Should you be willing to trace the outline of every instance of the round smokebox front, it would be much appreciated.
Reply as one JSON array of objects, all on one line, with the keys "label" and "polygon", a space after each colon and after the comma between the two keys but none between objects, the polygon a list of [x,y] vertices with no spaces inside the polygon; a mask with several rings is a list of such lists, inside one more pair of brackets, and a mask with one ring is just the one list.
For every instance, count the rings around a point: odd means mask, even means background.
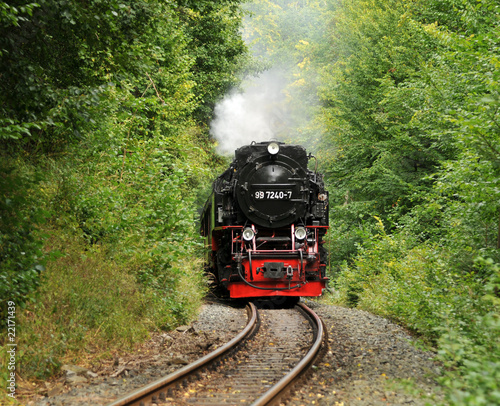
[{"label": "round smokebox front", "polygon": [[236,190],[238,203],[242,211],[252,223],[265,227],[276,228],[291,224],[299,218],[305,216],[308,193],[306,175],[301,168],[293,167],[294,162],[289,163],[279,160],[259,162],[257,161],[249,163],[242,169]]}]

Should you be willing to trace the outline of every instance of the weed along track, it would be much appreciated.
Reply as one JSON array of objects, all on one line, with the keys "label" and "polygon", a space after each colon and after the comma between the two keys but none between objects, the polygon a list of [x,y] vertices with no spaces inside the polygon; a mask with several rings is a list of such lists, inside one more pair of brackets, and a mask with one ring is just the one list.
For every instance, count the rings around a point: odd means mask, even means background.
[{"label": "weed along track", "polygon": [[171,374],[125,396],[109,404],[108,406],[119,406],[167,404],[174,405],[204,405],[239,404],[266,405],[277,404],[285,398],[292,386],[300,380],[318,358],[326,341],[322,322],[314,312],[306,306],[301,304],[292,309],[258,309],[251,303],[248,307],[248,322],[245,328],[231,341],[211,353]]}]

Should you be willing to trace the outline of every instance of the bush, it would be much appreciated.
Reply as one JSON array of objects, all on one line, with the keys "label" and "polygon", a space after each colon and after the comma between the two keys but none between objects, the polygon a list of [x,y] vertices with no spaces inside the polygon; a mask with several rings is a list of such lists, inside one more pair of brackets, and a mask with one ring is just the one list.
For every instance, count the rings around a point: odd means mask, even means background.
[{"label": "bush", "polygon": [[163,270],[162,286],[150,286],[137,280],[137,268],[140,263],[133,264],[111,259],[109,253],[99,247],[85,250],[86,243],[76,236],[71,237],[58,235],[54,230],[50,230],[50,248],[65,252],[60,257],[49,261],[38,296],[38,300],[27,307],[26,311],[18,315],[18,344],[23,350],[18,362],[20,374],[25,377],[32,376],[43,380],[53,374],[65,362],[73,362],[83,356],[82,352],[96,352],[108,357],[112,352],[131,349],[133,344],[148,337],[149,332],[161,329],[168,330],[189,320],[196,311],[200,303],[203,291],[200,273],[196,271],[197,261],[178,260]]},{"label": "bush", "polygon": [[[44,256],[41,249],[42,245],[37,227],[44,222],[45,214],[37,203],[37,197],[36,189],[39,177],[26,171],[26,167],[18,166],[8,158],[0,157],[0,164],[0,231],[0,316],[4,318],[7,300],[14,301],[21,309],[25,304],[29,295],[39,286],[40,280],[39,276],[44,267]],[[2,324],[1,331],[6,327]]]},{"label": "bush", "polygon": [[[452,390],[448,392],[448,398],[451,404],[463,406],[486,406],[500,403],[500,314],[500,301],[498,294],[500,287],[500,265],[490,260],[478,259],[480,265],[489,269],[486,273],[492,275],[485,281],[485,295],[478,298],[475,309],[470,306],[463,309],[470,314],[468,324],[446,323],[442,329],[442,334],[439,340],[439,356],[447,368],[446,372],[440,381]],[[457,370],[462,379],[456,379]],[[481,311],[477,312],[479,306]]]},{"label": "bush", "polygon": [[454,267],[454,256],[442,247],[430,243],[418,245],[403,232],[387,236],[379,223],[379,234],[365,241],[352,265],[345,264],[337,281],[337,300],[347,305],[359,307],[394,320],[408,327],[438,349],[439,359],[443,361],[446,368],[441,381],[448,388],[447,399],[454,405],[484,405],[497,404],[500,398],[498,383],[500,371],[500,319],[499,315],[500,301],[498,294],[500,286],[500,266],[492,260],[478,259],[469,273],[465,274],[460,267]]},{"label": "bush", "polygon": [[[130,142],[126,153],[112,145],[126,141],[127,133],[95,134],[101,142],[87,143],[86,148],[76,148],[57,160],[40,158],[35,166],[44,170],[44,176],[36,184],[26,177],[31,193],[21,194],[12,187],[12,196],[20,196],[18,206],[26,209],[17,216],[27,223],[31,218],[26,215],[34,207],[48,214],[46,224],[41,226],[45,235],[43,250],[50,253],[45,270],[30,287],[31,304],[18,314],[18,345],[24,349],[19,354],[19,367],[23,378],[48,378],[65,362],[79,362],[87,351],[107,356],[110,352],[127,349],[148,336],[148,332],[162,329],[169,330],[190,320],[198,308],[205,290],[198,252],[199,242],[194,222],[196,193],[210,170],[197,170],[197,165],[205,165],[210,156],[196,146],[192,131],[185,130],[175,141],[159,134],[153,139]],[[42,244],[28,239],[23,249],[35,246],[41,254]],[[26,173],[34,166],[24,163]],[[35,231],[34,225],[29,222],[30,230]]]}]

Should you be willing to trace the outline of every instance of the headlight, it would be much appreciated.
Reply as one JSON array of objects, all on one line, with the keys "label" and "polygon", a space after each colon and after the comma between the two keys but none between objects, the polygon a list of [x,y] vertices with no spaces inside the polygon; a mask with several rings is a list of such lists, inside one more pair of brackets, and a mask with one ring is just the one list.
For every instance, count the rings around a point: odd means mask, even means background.
[{"label": "headlight", "polygon": [[295,238],[298,240],[303,240],[306,238],[307,234],[307,232],[305,228],[303,227],[297,227],[295,230]]},{"label": "headlight", "polygon": [[278,143],[274,142],[270,142],[267,147],[268,151],[271,155],[276,155],[279,151],[280,148]]},{"label": "headlight", "polygon": [[242,234],[244,240],[246,241],[250,241],[254,238],[255,234],[255,232],[250,228],[245,228]]}]

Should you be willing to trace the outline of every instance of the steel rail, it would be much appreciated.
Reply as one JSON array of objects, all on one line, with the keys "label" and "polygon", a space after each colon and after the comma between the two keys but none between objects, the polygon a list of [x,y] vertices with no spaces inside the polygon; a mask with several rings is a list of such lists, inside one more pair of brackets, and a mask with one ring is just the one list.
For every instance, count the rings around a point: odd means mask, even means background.
[{"label": "steel rail", "polygon": [[153,403],[160,399],[164,398],[169,387],[176,385],[197,371],[207,367],[211,363],[220,358],[233,349],[246,338],[252,335],[258,326],[257,321],[257,309],[252,302],[247,306],[248,322],[245,328],[236,336],[228,342],[214,351],[176,371],[145,386],[118,399],[106,406],[134,406],[132,405],[146,406],[150,403]]},{"label": "steel rail", "polygon": [[272,387],[252,404],[252,406],[263,406],[273,404],[279,400],[304,373],[306,373],[316,360],[320,353],[325,336],[325,331],[321,320],[317,314],[303,303],[299,303],[298,306],[300,306],[307,316],[309,316],[316,331],[315,339],[313,344],[303,359],[286,375],[276,384]]}]

